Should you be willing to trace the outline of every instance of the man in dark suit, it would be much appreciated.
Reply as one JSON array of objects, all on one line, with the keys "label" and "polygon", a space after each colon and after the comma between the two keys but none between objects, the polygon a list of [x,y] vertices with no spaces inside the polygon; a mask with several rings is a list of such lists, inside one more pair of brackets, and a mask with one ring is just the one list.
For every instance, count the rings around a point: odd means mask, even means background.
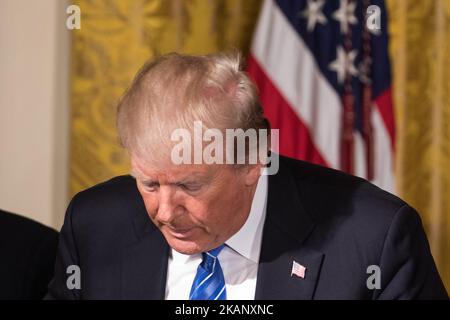
[{"label": "man in dark suit", "polygon": [[58,233],[54,230],[27,218],[0,210],[0,300],[5,300],[42,299],[47,291],[47,286],[53,275],[53,271],[58,241]]},{"label": "man in dark suit", "polygon": [[[403,201],[363,180],[334,170],[271,154],[269,162],[280,166],[268,171],[264,139],[267,128],[254,86],[239,66],[237,57],[223,55],[189,56],[170,54],[144,66],[120,103],[118,111],[118,128],[121,141],[130,154],[133,176],[116,177],[76,195],[69,206],[61,233],[54,278],[50,284],[48,298],[65,299],[321,299],[448,299],[447,294],[435,266],[421,222],[417,213]],[[251,148],[251,135],[237,134],[230,143],[216,144],[197,158],[196,152],[204,147],[206,141],[218,142],[227,128],[257,129],[258,162],[251,161],[256,148]],[[233,150],[244,135],[249,147]],[[204,135],[197,128],[198,121],[202,121],[199,129],[208,128]],[[226,161],[219,161],[222,154],[227,156]],[[198,136],[205,139],[196,145]]]}]

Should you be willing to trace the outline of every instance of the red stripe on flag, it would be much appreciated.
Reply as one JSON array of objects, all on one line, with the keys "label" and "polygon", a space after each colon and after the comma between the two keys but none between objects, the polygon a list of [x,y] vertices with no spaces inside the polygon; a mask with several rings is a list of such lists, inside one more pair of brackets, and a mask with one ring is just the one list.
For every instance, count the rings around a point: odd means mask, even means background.
[{"label": "red stripe on flag", "polygon": [[284,98],[256,60],[250,55],[248,58],[248,63],[247,70],[250,76],[259,88],[261,101],[264,107],[264,112],[269,121],[272,129],[280,129],[279,134],[280,141],[279,146],[281,154],[286,156],[303,160],[325,166],[329,166],[328,165],[314,144],[308,129],[297,115],[292,109],[288,102]]},{"label": "red stripe on flag", "polygon": [[389,88],[376,98],[374,101],[380,113],[390,138],[393,152],[395,152],[395,123],[391,88]]}]

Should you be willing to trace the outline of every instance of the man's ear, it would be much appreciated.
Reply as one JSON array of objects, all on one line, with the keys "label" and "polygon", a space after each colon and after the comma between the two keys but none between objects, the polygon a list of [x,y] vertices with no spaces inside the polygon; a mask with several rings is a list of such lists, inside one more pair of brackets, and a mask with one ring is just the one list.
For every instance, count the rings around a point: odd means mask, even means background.
[{"label": "man's ear", "polygon": [[260,164],[255,164],[253,165],[247,165],[244,169],[244,175],[245,183],[247,186],[251,186],[255,184],[258,180],[261,174],[261,170],[263,166]]}]

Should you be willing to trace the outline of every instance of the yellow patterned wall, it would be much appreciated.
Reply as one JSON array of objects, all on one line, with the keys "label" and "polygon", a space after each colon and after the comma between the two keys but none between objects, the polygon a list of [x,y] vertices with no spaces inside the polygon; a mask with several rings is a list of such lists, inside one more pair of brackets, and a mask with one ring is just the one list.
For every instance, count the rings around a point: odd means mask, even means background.
[{"label": "yellow patterned wall", "polygon": [[[76,4],[81,7],[82,29],[73,31],[71,93],[72,115],[70,179],[71,196],[81,190],[119,174],[127,173],[129,166],[126,156],[118,145],[115,127],[115,109],[118,99],[144,61],[159,54],[174,51],[190,53],[205,53],[233,48],[247,51],[260,5],[261,0],[108,0],[77,0]],[[391,39],[390,46],[392,61],[398,137],[397,145],[396,178],[398,182],[398,194],[415,207],[421,213],[440,272],[450,289],[450,151],[450,49],[450,0],[387,0]]]},{"label": "yellow patterned wall", "polygon": [[391,58],[393,67],[394,93],[398,133],[397,142],[396,167],[397,193],[420,212],[426,229],[434,257],[438,265],[440,273],[450,292],[450,120],[450,0],[388,0]]},{"label": "yellow patterned wall", "polygon": [[200,54],[236,48],[244,51],[248,49],[260,5],[260,0],[129,0],[81,0],[74,2],[81,8],[81,30],[73,30],[72,49],[71,94],[72,114],[70,169],[70,196],[88,187],[117,175],[127,173],[129,166],[126,155],[118,145],[115,127],[115,110],[118,99],[129,84],[139,67],[148,59],[156,55],[173,51]]}]

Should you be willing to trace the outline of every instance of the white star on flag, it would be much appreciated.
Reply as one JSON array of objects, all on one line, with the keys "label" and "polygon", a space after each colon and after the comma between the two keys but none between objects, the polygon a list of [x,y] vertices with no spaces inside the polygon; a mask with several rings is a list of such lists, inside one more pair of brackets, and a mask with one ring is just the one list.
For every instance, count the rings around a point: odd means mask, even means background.
[{"label": "white star on flag", "polygon": [[340,0],[340,8],[332,14],[333,18],[340,22],[340,26],[341,32],[342,33],[344,34],[348,32],[349,24],[353,25],[358,23],[358,21],[354,14],[355,9],[356,7],[356,3],[354,2],[350,2],[349,4],[349,0]]},{"label": "white star on flag", "polygon": [[325,2],[325,0],[308,0],[307,4],[307,8],[304,11],[300,12],[300,16],[306,18],[307,20],[307,28],[308,32],[309,32],[313,31],[317,23],[319,23],[324,25],[328,22],[322,11],[322,7],[324,6]]},{"label": "white star on flag", "polygon": [[358,75],[358,71],[354,65],[354,61],[357,55],[357,50],[353,50],[348,53],[347,54],[341,45],[337,49],[337,55],[336,60],[329,64],[329,69],[336,72],[338,81],[340,84],[344,81],[347,74],[354,76]]},{"label": "white star on flag", "polygon": [[295,261],[293,261],[293,263],[291,273],[291,277],[294,275],[303,279],[305,278],[306,267],[300,264]]}]

